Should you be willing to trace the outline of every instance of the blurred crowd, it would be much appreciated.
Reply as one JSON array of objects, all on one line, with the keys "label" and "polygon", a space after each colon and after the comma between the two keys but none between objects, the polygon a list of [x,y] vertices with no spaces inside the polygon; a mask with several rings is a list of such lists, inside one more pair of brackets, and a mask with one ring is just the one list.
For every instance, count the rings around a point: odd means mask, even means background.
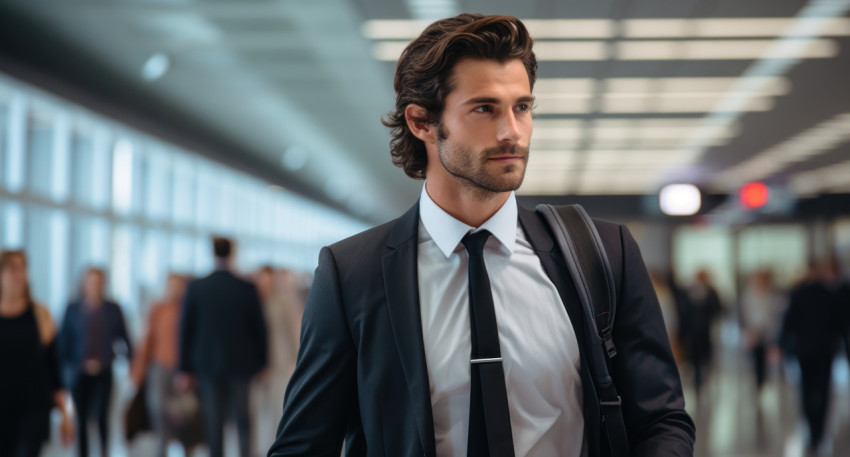
[{"label": "blurred crowd", "polygon": [[[224,424],[230,419],[236,427],[241,457],[262,455],[274,440],[288,380],[294,369],[298,347],[301,315],[307,292],[305,280],[286,270],[265,266],[245,279],[232,270],[234,248],[228,239],[214,238],[212,248],[217,264],[207,277],[193,279],[177,273],[168,274],[162,297],[149,304],[143,335],[134,341],[128,332],[122,308],[106,294],[107,270],[90,268],[83,273],[78,292],[58,322],[31,295],[24,251],[0,252],[0,362],[4,375],[0,377],[0,456],[23,457],[38,456],[51,435],[51,414],[59,418],[57,439],[85,457],[96,447],[104,457],[110,452],[110,413],[115,381],[113,366],[118,357],[130,361],[129,377],[135,389],[131,400],[122,405],[125,437],[129,443],[143,435],[154,439],[156,456],[167,456],[169,446],[182,446],[186,455],[202,444],[212,457],[223,456]],[[808,428],[809,447],[815,450],[824,439],[830,398],[833,360],[844,352],[850,360],[850,286],[836,260],[810,264],[805,274],[787,288],[778,286],[769,268],[754,271],[742,280],[736,303],[724,303],[707,270],[698,270],[690,281],[680,283],[670,275],[652,275],[674,356],[700,402],[718,346],[716,324],[723,317],[737,320],[742,347],[751,363],[756,394],[789,361],[799,367],[799,409]],[[94,426],[97,446],[90,446],[89,422]]]},{"label": "blurred crowd", "polygon": [[816,454],[822,446],[826,431],[825,425],[830,402],[833,361],[843,353],[850,359],[850,285],[835,259],[820,262],[811,262],[804,273],[790,286],[783,288],[776,284],[771,268],[756,270],[743,279],[736,303],[724,304],[707,270],[698,270],[688,283],[679,283],[672,277],[656,274],[652,275],[673,352],[682,373],[696,394],[697,408],[703,403],[704,391],[719,342],[713,341],[718,333],[715,325],[723,316],[737,320],[742,348],[746,353],[752,367],[755,393],[752,406],[756,409],[757,418],[761,420],[760,394],[771,373],[784,374],[783,365],[792,364],[799,368],[799,407],[808,432],[806,444],[811,452]]},{"label": "blurred crowd", "polygon": [[[0,377],[0,457],[31,457],[40,455],[51,435],[51,414],[60,416],[58,438],[65,447],[74,446],[77,455],[88,456],[96,448],[103,457],[109,455],[111,402],[116,401],[113,385],[126,379],[115,379],[114,363],[124,357],[130,364],[129,376],[134,393],[122,405],[124,435],[129,443],[141,436],[154,437],[157,456],[166,456],[170,446],[181,445],[188,456],[196,446],[205,445],[211,457],[223,456],[225,423],[232,420],[238,433],[238,448],[242,457],[263,455],[274,439],[287,383],[295,365],[307,281],[287,270],[265,265],[249,277],[241,277],[232,270],[234,247],[229,239],[215,238],[212,247],[216,261],[214,271],[205,277],[193,279],[175,272],[168,275],[162,297],[149,305],[143,335],[135,341],[128,332],[122,307],[107,295],[107,270],[91,267],[84,272],[77,295],[68,305],[59,322],[30,293],[26,254],[22,251],[0,252],[0,365],[4,374]],[[89,424],[94,425],[97,446],[91,446]]]}]

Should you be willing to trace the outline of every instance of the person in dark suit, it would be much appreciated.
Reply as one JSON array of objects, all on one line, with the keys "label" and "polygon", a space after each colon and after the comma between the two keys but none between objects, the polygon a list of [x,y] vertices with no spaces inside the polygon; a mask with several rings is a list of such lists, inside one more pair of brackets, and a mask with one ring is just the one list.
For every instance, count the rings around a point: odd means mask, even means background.
[{"label": "person in dark suit", "polygon": [[253,284],[237,277],[229,270],[233,243],[225,238],[214,238],[213,245],[216,262],[216,270],[206,277],[192,281],[186,289],[179,327],[180,343],[178,370],[184,374],[179,377],[178,388],[187,389],[191,375],[197,378],[211,457],[221,457],[223,453],[223,428],[226,410],[231,412],[238,431],[240,455],[246,457],[250,456],[251,424],[249,409],[249,391],[251,379],[267,365],[267,337],[266,326],[257,290]]},{"label": "person in dark suit", "polygon": [[722,305],[718,294],[712,283],[707,270],[701,269],[694,275],[694,280],[685,293],[685,301],[686,305],[684,314],[685,338],[688,358],[693,369],[694,385],[696,393],[700,395],[708,373],[712,358],[714,345],[712,338],[712,329],[722,310]]},{"label": "person in dark suit", "polygon": [[87,423],[92,415],[96,416],[98,426],[101,454],[105,456],[109,454],[109,410],[113,381],[112,365],[116,356],[115,347],[123,347],[127,359],[131,357],[132,347],[128,337],[123,314],[119,305],[105,297],[106,272],[98,268],[89,268],[84,275],[80,298],[68,305],[58,340],[59,357],[77,412],[78,451],[81,457],[88,456],[88,440]]},{"label": "person in dark suit", "polygon": [[840,335],[836,330],[837,312],[836,296],[826,283],[828,274],[824,266],[812,263],[802,281],[792,289],[789,295],[789,303],[783,322],[780,340],[783,351],[796,357],[800,368],[800,395],[802,411],[809,428],[809,440],[808,445],[811,451],[817,451],[822,442],[825,432],[826,418],[830,397],[833,360]]},{"label": "person in dark suit", "polygon": [[[525,25],[514,17],[464,14],[433,23],[403,51],[396,70],[397,105],[384,123],[392,129],[391,155],[410,177],[426,178],[419,201],[399,218],[322,249],[314,281],[304,312],[300,352],[286,395],[277,438],[268,456],[338,456],[344,442],[347,456],[610,456],[590,372],[586,321],[566,265],[543,218],[517,204],[513,191],[521,185],[528,159],[536,63]],[[685,411],[681,385],[656,296],[634,239],[623,225],[595,221],[614,273],[618,297],[613,335],[618,354],[610,365],[622,402],[632,456],[692,456],[695,426]]]}]

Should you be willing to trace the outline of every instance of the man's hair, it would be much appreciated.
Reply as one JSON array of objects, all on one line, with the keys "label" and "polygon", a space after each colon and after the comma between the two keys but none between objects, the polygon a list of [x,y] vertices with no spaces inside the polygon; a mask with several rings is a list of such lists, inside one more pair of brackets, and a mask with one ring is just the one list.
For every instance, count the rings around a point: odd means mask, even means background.
[{"label": "man's hair", "polygon": [[213,237],[213,246],[214,254],[216,258],[229,258],[232,250],[232,243],[230,239],[222,237]]},{"label": "man's hair", "polygon": [[402,168],[409,177],[424,180],[427,163],[425,144],[410,131],[405,118],[405,110],[408,105],[416,104],[428,111],[425,119],[416,119],[432,125],[439,125],[447,95],[453,90],[451,77],[455,63],[464,58],[490,59],[502,62],[518,58],[526,68],[531,89],[536,81],[537,63],[532,48],[533,42],[527,30],[520,20],[512,16],[486,15],[465,13],[454,17],[436,21],[425,29],[422,34],[406,47],[398,61],[394,81],[396,96],[396,110],[389,113],[382,123],[391,129],[392,139],[390,143],[391,156],[394,164]]}]

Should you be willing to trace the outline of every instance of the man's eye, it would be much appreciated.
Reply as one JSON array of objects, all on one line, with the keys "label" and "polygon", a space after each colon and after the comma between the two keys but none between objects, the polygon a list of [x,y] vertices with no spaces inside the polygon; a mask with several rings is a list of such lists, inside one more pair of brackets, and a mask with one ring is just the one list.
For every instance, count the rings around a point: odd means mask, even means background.
[{"label": "man's eye", "polygon": [[518,109],[521,111],[529,111],[531,108],[529,104],[527,104],[523,103],[518,106]]},{"label": "man's eye", "polygon": [[488,105],[484,105],[477,107],[473,110],[477,112],[483,112],[481,113],[488,112],[492,112],[492,108]]}]

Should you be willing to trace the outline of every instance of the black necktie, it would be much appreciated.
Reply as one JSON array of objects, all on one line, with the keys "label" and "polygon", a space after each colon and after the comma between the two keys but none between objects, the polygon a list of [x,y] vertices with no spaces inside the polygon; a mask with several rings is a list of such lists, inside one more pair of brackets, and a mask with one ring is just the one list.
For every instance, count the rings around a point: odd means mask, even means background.
[{"label": "black necktie", "polygon": [[468,457],[513,457],[514,453],[505,379],[500,349],[497,323],[490,284],[483,256],[483,248],[491,233],[484,230],[475,233],[467,234],[462,241],[469,255],[469,285],[471,340],[471,377]]}]

